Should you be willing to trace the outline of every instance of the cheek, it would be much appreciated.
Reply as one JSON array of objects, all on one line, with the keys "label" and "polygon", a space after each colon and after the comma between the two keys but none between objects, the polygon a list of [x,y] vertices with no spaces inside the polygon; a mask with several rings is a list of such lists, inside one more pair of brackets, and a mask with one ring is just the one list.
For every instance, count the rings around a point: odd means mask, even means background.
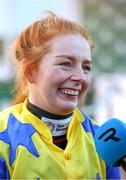
[{"label": "cheek", "polygon": [[63,82],[67,80],[69,76],[67,75],[68,74],[60,70],[55,70],[57,71],[52,71],[48,77],[49,78],[47,78],[49,82],[51,79],[51,84],[58,85],[63,84],[61,83],[65,83]]},{"label": "cheek", "polygon": [[85,81],[83,81],[82,89],[82,93],[80,93],[85,95],[87,92],[90,86],[90,84],[91,80],[89,76],[88,75],[85,79]]},{"label": "cheek", "polygon": [[86,76],[86,80],[87,88],[90,86],[91,80],[91,74],[87,74]]}]

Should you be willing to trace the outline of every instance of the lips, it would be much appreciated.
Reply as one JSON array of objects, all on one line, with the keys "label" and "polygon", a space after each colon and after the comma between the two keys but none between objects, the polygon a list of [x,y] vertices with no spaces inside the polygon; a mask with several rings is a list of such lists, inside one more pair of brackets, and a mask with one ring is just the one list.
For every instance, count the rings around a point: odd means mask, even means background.
[{"label": "lips", "polygon": [[64,94],[74,96],[78,96],[80,92],[80,90],[78,89],[74,89],[64,88],[60,88],[60,92],[62,92]]}]

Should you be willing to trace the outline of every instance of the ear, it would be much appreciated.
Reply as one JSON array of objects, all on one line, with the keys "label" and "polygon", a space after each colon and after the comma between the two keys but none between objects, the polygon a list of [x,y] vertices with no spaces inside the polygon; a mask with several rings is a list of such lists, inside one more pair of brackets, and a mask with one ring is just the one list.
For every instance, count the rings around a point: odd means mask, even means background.
[{"label": "ear", "polygon": [[34,83],[34,73],[33,72],[34,70],[31,65],[30,65],[26,63],[24,63],[23,66],[23,73],[26,79],[29,83]]}]

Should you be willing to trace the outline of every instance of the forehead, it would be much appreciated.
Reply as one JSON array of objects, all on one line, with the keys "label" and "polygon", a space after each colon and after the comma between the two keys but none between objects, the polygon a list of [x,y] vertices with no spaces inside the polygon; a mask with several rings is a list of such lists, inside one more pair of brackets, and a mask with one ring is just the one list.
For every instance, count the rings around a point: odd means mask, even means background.
[{"label": "forehead", "polygon": [[56,38],[52,40],[51,45],[53,53],[57,55],[58,54],[67,53],[65,54],[70,54],[77,56],[77,55],[80,56],[84,56],[84,55],[88,56],[88,59],[91,59],[91,49],[89,44],[87,40],[81,35],[60,35],[62,36],[57,36]]}]

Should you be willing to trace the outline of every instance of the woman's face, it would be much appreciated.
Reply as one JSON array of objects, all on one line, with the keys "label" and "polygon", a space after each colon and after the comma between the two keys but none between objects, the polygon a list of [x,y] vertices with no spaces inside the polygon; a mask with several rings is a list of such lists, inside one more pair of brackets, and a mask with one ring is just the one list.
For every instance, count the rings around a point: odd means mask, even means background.
[{"label": "woman's face", "polygon": [[83,36],[79,35],[63,35],[57,37],[51,41],[52,50],[47,54],[43,57],[37,70],[32,71],[32,76],[33,82],[30,86],[29,94],[29,98],[30,102],[43,109],[54,114],[65,115],[72,112],[78,105],[81,99],[83,99],[86,92],[89,86],[90,79],[91,61],[91,50],[89,45],[87,41]]}]

